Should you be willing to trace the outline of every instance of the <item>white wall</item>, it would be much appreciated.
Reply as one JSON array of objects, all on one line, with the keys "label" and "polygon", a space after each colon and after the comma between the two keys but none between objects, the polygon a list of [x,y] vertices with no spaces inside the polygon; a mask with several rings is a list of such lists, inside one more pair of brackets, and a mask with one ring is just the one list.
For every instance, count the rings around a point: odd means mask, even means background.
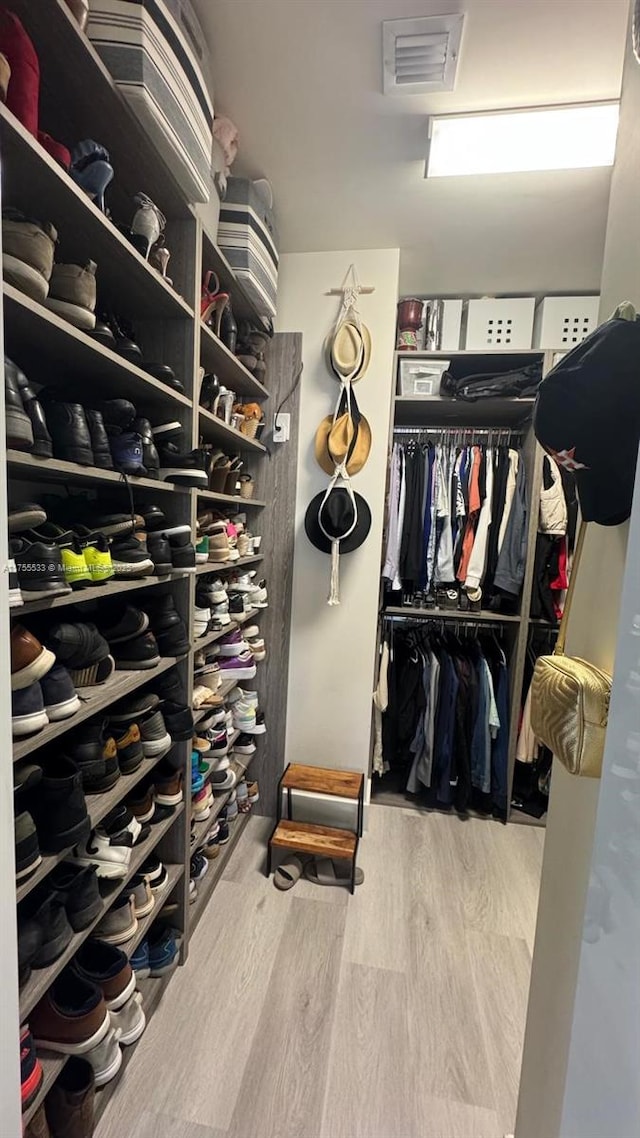
[{"label": "white wall", "polygon": [[[304,367],[301,382],[300,427],[289,683],[286,761],[368,770],[382,532],[398,286],[399,252],[393,249],[283,255],[280,265],[278,308],[278,331],[302,331]],[[356,551],[340,558],[340,606],[328,607],[330,558],[310,545],[304,529],[304,515],[311,498],[326,486],[329,477],[320,470],[314,458],[314,434],[323,417],[332,412],[339,389],[325,362],[323,343],[337,316],[339,299],[325,295],[329,289],[340,286],[352,261],[356,266],[361,283],[376,288],[373,294],[361,297],[361,313],[372,334],[371,366],[356,388],[359,406],[371,425],[372,449],[366,466],[353,480],[354,489],[366,499],[372,512],[372,527],[366,542]]]},{"label": "white wall", "polygon": [[[638,1133],[638,1099],[630,1084],[637,1075],[640,971],[637,964],[638,906],[631,903],[623,880],[611,882],[608,845],[619,841],[622,821],[613,808],[625,812],[618,779],[612,775],[610,755],[606,762],[602,780],[577,780],[554,766],[533,963],[515,1138],[631,1138]],[[640,71],[629,46],[625,66],[617,154],[613,172],[602,281],[601,319],[607,318],[619,302],[630,299],[640,311],[640,212],[637,207],[637,172],[640,167]],[[618,637],[620,601],[626,560],[628,588],[634,578],[637,590],[637,551],[627,558],[628,524],[610,529],[591,525],[585,546],[566,649],[613,672]],[[593,943],[594,925],[613,904],[615,929]],[[629,848],[623,856],[624,874],[640,881],[640,857]],[[614,699],[610,721],[610,735],[621,705]],[[618,997],[614,1009],[612,989],[618,985]],[[633,827],[633,815],[625,825]]]}]

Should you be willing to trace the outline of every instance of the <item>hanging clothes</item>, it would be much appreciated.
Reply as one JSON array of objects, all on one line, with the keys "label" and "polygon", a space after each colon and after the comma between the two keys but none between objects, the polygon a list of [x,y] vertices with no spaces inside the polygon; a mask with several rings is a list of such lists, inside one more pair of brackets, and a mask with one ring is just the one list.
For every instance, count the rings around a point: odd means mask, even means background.
[{"label": "hanging clothes", "polygon": [[408,793],[418,794],[427,806],[455,810],[464,815],[471,807],[505,818],[507,805],[507,764],[509,729],[509,680],[506,655],[500,643],[487,633],[457,636],[426,621],[420,625],[393,625],[389,663],[388,706],[382,713],[383,767],[404,779]]}]

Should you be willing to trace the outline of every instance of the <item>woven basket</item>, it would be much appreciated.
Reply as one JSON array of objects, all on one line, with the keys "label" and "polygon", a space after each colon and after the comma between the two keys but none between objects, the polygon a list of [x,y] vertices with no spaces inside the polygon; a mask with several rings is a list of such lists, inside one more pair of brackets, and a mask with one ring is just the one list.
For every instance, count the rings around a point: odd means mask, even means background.
[{"label": "woven basket", "polygon": [[251,478],[240,482],[240,496],[245,499],[251,499],[253,496],[255,484]]}]

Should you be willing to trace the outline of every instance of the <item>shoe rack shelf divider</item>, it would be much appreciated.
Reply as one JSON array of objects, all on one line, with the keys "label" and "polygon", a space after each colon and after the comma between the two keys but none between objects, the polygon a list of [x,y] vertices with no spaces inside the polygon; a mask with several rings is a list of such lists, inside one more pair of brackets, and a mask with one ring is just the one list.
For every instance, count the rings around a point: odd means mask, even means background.
[{"label": "shoe rack shelf divider", "polygon": [[[153,422],[178,419],[191,446],[204,438],[257,463],[268,454],[263,444],[240,433],[198,406],[200,364],[210,368],[240,396],[262,401],[269,393],[199,320],[202,269],[213,268],[232,295],[236,315],[262,322],[219,248],[203,230],[202,223],[115,86],[90,42],[80,31],[63,0],[14,0],[12,7],[27,28],[39,55],[41,76],[40,113],[41,127],[68,144],[94,137],[108,148],[116,176],[106,195],[113,216],[127,223],[134,212],[133,195],[143,189],[167,217],[166,239],[174,288],[136,251],[111,218],[102,213],[4,105],[0,104],[0,145],[2,149],[2,204],[16,206],[28,215],[53,222],[59,234],[55,260],[80,264],[97,261],[98,307],[131,320],[146,361],[168,363],[184,383],[184,396],[2,281],[2,311],[6,351],[37,385],[64,375],[64,394],[88,403],[115,397],[129,397]],[[119,672],[106,684],[93,690],[77,716],[14,744],[14,762],[28,756],[37,761],[40,749],[94,714],[106,714],[115,701],[143,686],[153,690],[154,678],[175,665],[191,698],[193,689],[193,652],[202,646],[192,637],[196,574],[118,582],[72,596],[12,609],[9,616],[46,636],[48,610],[118,596],[143,608],[145,596],[170,591],[190,630],[191,652],[179,660],[164,660],[154,671]],[[190,743],[176,743],[185,774],[185,802],[135,849],[128,872],[129,879],[153,850],[166,864],[170,878],[152,913],[142,920],[126,951],[138,944],[169,898],[175,903],[170,922],[183,932],[179,963],[187,964],[189,939],[250,817],[239,815],[194,907],[189,905],[190,824]],[[98,502],[115,497],[128,509],[128,490],[118,473],[9,450],[6,457],[9,492],[15,500],[37,500],[42,492],[88,490],[96,493]],[[195,528],[199,500],[243,512],[254,509],[256,522],[271,499],[202,493],[146,478],[131,478],[135,503],[159,500],[170,524],[189,522]],[[75,935],[62,956],[48,969],[35,970],[20,994],[21,1018],[25,1018],[91,931],[93,926]],[[122,776],[109,793],[87,797],[94,826],[162,759],[159,755],[130,776]],[[24,1118],[32,1118],[63,1065],[66,1057],[43,1053],[45,1082]],[[65,855],[47,856],[31,878],[19,885],[16,898],[22,901]],[[147,1019],[170,981],[172,974],[141,983]],[[256,556],[206,568],[222,575],[262,559]],[[117,1079],[97,1093],[97,1117],[117,1084]],[[126,883],[120,880],[106,896],[99,921]],[[136,1047],[126,1048],[123,1066],[135,1056]],[[7,501],[0,500],[1,515],[6,522]],[[264,746],[259,735],[257,761]],[[5,677],[7,706],[11,694]]]},{"label": "shoe rack shelf divider", "polygon": [[[392,391],[392,409],[389,440],[389,457],[393,446],[395,428],[420,428],[437,432],[438,428],[487,429],[521,431],[529,501],[527,558],[518,614],[503,614],[489,610],[473,613],[460,610],[424,609],[407,606],[385,608],[382,612],[397,621],[413,619],[455,621],[469,625],[487,623],[502,624],[510,647],[508,660],[510,680],[510,725],[508,755],[507,801],[507,821],[544,826],[544,820],[535,819],[511,807],[511,802],[526,653],[528,642],[538,520],[538,506],[542,481],[543,452],[536,440],[531,423],[534,398],[478,400],[474,403],[457,400],[416,398],[396,395],[398,360],[407,358],[407,353],[395,352]],[[457,375],[489,372],[494,368],[501,370],[523,366],[542,359],[543,375],[553,366],[553,353],[533,349],[513,352],[507,349],[499,351],[447,351],[411,353],[411,359],[445,359],[455,361]],[[405,805],[404,795],[385,791],[383,782],[376,801],[394,805]]]}]

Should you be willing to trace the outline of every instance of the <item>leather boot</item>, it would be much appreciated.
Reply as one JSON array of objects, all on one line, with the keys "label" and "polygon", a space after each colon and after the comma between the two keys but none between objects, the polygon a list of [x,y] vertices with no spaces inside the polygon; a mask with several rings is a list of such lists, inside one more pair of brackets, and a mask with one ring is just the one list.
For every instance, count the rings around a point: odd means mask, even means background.
[{"label": "leather boot", "polygon": [[156,448],[152,427],[150,421],[145,418],[137,418],[133,425],[133,430],[140,435],[142,440],[143,454],[143,462],[149,478],[158,479],[160,462],[158,452]]},{"label": "leather boot", "polygon": [[47,422],[53,442],[53,450],[56,458],[86,466],[95,465],[91,442],[91,437],[84,407],[78,403],[57,401],[54,396],[48,399],[45,392],[43,396],[46,410]]},{"label": "leather boot", "polygon": [[111,451],[102,413],[96,409],[87,408],[85,412],[90,434],[95,466],[101,469],[113,469],[113,463]]},{"label": "leather boot", "polygon": [[94,1127],[95,1077],[91,1063],[84,1058],[72,1056],[67,1061],[61,1073],[46,1099],[46,1113],[51,1132],[51,1138],[92,1138]]},{"label": "leather boot", "polygon": [[24,407],[18,382],[19,370],[11,360],[5,357],[5,417],[6,443],[9,448],[32,452],[34,440],[33,430],[29,416]]},{"label": "leather boot", "polygon": [[45,1114],[45,1108],[42,1104],[27,1126],[25,1131],[24,1138],[52,1138]]},{"label": "leather boot", "polygon": [[47,458],[53,457],[53,448],[51,436],[48,429],[42,405],[27,377],[19,368],[14,368],[23,403],[24,408],[31,422],[34,439],[34,444],[30,452],[38,457]]}]

